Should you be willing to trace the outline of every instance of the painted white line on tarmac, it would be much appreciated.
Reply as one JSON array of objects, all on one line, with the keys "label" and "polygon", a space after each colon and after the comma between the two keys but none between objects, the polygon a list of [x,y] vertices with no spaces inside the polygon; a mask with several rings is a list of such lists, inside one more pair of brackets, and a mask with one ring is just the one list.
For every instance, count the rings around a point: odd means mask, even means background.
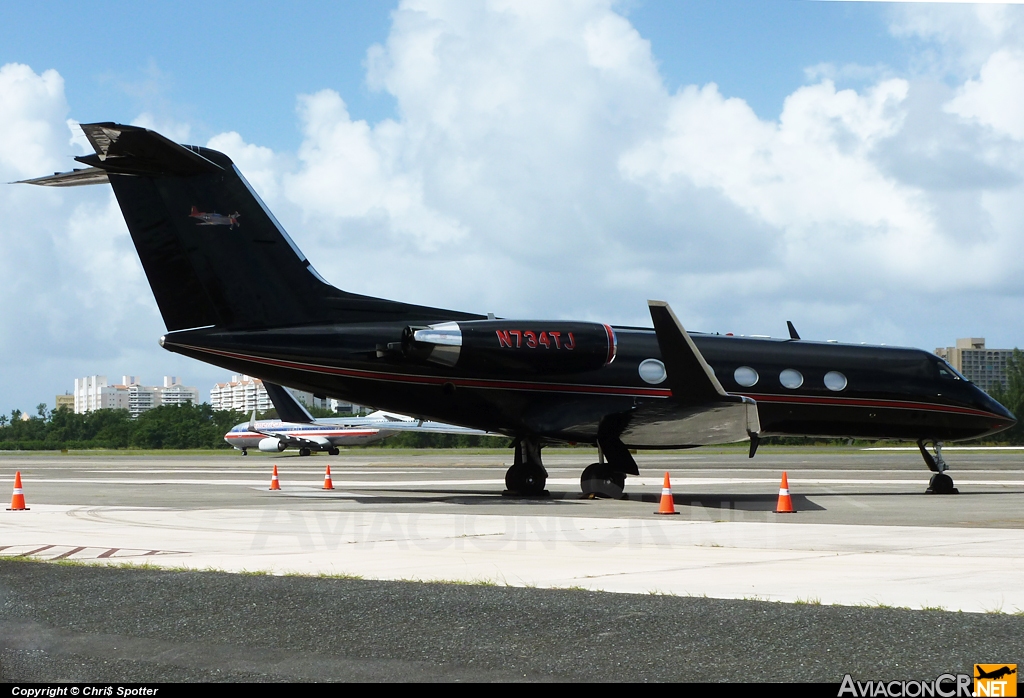
[{"label": "painted white line on tarmac", "polygon": [[[243,480],[208,478],[62,478],[34,477],[23,479],[28,483],[127,485],[212,485],[249,487],[262,484],[269,484],[270,478]],[[470,486],[505,487],[505,480],[496,478],[467,480],[348,480],[341,477],[348,473],[332,474],[335,485],[361,489],[404,487],[466,487]],[[800,485],[915,485],[927,484],[931,474],[924,472],[920,478],[908,479],[803,478],[791,477],[790,483]],[[745,478],[711,477],[704,478],[672,477],[673,486],[733,485],[778,485],[779,478]],[[955,478],[956,486],[966,485],[1024,487],[1024,480],[982,480]],[[663,478],[629,477],[626,481],[628,486],[651,487],[661,488]],[[580,478],[548,478],[548,485],[571,486],[580,484]],[[323,484],[323,474],[317,473],[293,474],[299,477],[321,477],[319,483]],[[279,470],[282,485],[287,482],[290,474]],[[304,480],[291,480],[297,484]]]},{"label": "painted white line on tarmac", "polygon": [[[1011,451],[1024,450],[1024,446],[944,446],[943,451]],[[868,451],[906,451],[919,452],[919,447],[867,447],[859,450]]]}]

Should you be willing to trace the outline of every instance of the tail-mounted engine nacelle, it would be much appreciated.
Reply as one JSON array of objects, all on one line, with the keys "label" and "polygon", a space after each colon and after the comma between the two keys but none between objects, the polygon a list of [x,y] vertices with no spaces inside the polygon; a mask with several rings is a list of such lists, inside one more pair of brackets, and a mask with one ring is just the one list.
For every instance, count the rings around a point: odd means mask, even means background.
[{"label": "tail-mounted engine nacelle", "polygon": [[258,449],[263,452],[282,452],[285,450],[286,446],[284,442],[276,438],[268,437],[260,440],[258,444]]},{"label": "tail-mounted engine nacelle", "polygon": [[462,322],[449,322],[423,327],[410,326],[403,331],[402,350],[408,359],[480,371],[516,371],[543,374],[575,373],[600,369],[614,361],[617,349],[617,340],[613,329],[608,324],[548,321],[482,320]]}]

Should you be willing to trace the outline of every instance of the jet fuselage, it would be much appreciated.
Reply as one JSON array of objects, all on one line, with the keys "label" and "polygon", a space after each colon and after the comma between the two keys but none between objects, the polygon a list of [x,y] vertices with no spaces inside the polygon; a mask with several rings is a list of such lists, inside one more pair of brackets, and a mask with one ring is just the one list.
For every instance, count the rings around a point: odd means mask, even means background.
[{"label": "jet fuselage", "polygon": [[[386,348],[401,345],[405,324],[376,323],[363,325],[330,325],[239,331],[208,329],[169,333],[161,341],[165,348],[207,362],[305,390],[420,417],[514,435],[528,434],[559,441],[594,442],[602,420],[612,415],[642,420],[645,409],[671,398],[671,391],[662,383],[650,383],[639,375],[641,362],[661,359],[657,337],[652,329],[613,327],[615,352],[612,362],[591,371],[554,373],[525,369],[466,370],[415,359]],[[791,340],[761,339],[693,333],[693,341],[727,392],[756,400],[762,435],[870,438],[952,441],[982,437],[1013,425],[1013,415],[976,386],[955,373],[943,360],[923,350]],[[632,449],[694,446],[684,438],[674,440],[670,429],[654,437],[628,427],[622,430],[624,444]],[[553,352],[554,348],[533,347],[534,352]]]}]

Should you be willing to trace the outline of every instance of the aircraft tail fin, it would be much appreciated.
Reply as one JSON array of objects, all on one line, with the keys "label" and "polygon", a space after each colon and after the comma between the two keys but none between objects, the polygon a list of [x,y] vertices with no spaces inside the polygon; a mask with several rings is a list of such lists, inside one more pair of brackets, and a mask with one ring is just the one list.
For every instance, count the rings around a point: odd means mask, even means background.
[{"label": "aircraft tail fin", "polygon": [[287,389],[279,385],[264,381],[264,386],[281,420],[285,422],[301,423],[308,424],[316,421],[303,404],[298,401]]},{"label": "aircraft tail fin", "polygon": [[25,181],[48,187],[109,182],[116,195],[168,331],[214,326],[236,329],[310,324],[397,321],[405,322],[474,319],[479,316],[411,305],[349,293],[333,287],[320,276],[227,156],[204,147],[180,145],[148,129],[109,122],[81,125],[96,153],[75,158],[89,168]]}]

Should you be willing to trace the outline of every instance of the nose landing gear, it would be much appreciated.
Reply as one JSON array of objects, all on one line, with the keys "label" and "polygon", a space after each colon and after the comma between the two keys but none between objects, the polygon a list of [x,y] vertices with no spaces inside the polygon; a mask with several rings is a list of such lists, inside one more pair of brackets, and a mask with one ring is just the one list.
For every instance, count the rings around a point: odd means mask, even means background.
[{"label": "nose landing gear", "polygon": [[926,490],[927,494],[959,494],[958,490],[954,485],[952,478],[945,472],[948,468],[948,464],[944,461],[941,450],[942,443],[934,440],[930,441],[935,451],[934,455],[928,451],[927,446],[930,440],[920,439],[917,444],[927,466],[934,473]]}]

